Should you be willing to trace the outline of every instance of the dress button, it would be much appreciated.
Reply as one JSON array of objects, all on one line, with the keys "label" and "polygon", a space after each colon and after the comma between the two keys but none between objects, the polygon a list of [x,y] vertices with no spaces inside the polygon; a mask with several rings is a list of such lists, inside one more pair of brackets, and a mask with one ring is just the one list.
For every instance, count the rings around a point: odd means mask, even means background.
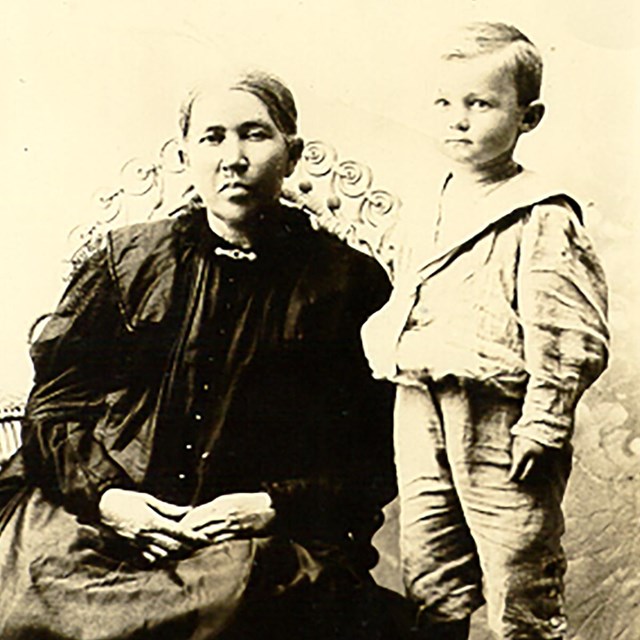
[{"label": "dress button", "polygon": [[208,383],[204,383],[202,386],[202,390],[204,391],[208,391],[210,389],[210,385]]},{"label": "dress button", "polygon": [[207,459],[209,456],[210,455],[209,452],[204,452],[201,456],[202,459]]},{"label": "dress button", "polygon": [[194,419],[198,421],[202,420],[202,415],[198,413],[197,412],[194,416]]},{"label": "dress button", "polygon": [[186,444],[185,447],[188,451],[189,450],[193,449],[193,445],[189,443],[190,444]]},{"label": "dress button", "polygon": [[178,476],[179,480],[184,480],[186,477],[187,476],[183,473],[178,474]]}]

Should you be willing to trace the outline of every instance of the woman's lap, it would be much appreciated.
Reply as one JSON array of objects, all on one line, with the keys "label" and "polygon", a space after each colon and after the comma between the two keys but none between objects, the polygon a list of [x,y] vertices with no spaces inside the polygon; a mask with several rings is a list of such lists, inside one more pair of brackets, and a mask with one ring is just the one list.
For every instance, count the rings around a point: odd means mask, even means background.
[{"label": "woman's lap", "polygon": [[[0,537],[0,636],[6,640],[13,638],[72,638],[76,640],[95,640],[169,637],[173,640],[214,637],[228,625],[241,603],[250,578],[256,545],[250,540],[228,542],[203,549],[182,560],[164,563],[151,570],[113,545],[104,542],[99,530],[92,526],[78,523],[75,517],[44,499],[37,489],[25,496],[7,523]],[[207,635],[198,635],[205,620]]]},{"label": "woman's lap", "polygon": [[278,538],[232,541],[202,549],[190,557],[149,568],[130,551],[93,526],[82,524],[60,507],[50,504],[38,489],[26,493],[0,533],[0,637],[5,640],[233,640],[298,638],[392,640],[395,636],[395,622],[386,610],[388,597],[372,581],[357,575],[339,560],[318,561],[303,547]]}]

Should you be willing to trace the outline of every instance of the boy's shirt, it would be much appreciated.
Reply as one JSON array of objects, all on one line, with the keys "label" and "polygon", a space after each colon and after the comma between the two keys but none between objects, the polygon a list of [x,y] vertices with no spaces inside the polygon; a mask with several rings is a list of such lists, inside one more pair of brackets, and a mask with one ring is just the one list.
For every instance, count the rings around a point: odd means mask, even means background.
[{"label": "boy's shirt", "polygon": [[572,435],[575,406],[584,391],[606,367],[608,338],[606,284],[603,272],[580,218],[581,212],[574,200],[536,174],[525,170],[486,195],[482,202],[474,202],[472,215],[463,225],[447,225],[431,258],[425,257],[425,232],[409,225],[399,234],[393,266],[394,282],[397,290],[381,317],[389,313],[389,335],[383,338],[396,345],[394,355],[396,373],[389,376],[398,384],[423,385],[427,379],[438,380],[448,375],[480,381],[495,387],[500,393],[524,399],[522,417],[512,431],[531,438],[547,446],[562,447]]}]

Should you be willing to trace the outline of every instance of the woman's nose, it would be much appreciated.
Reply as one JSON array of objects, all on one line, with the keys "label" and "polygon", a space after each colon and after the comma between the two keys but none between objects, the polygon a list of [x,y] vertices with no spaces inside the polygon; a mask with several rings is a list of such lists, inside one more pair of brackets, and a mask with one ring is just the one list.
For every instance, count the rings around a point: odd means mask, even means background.
[{"label": "woman's nose", "polygon": [[220,164],[222,169],[228,171],[232,170],[238,172],[246,170],[249,163],[241,140],[228,137],[222,145],[221,159]]}]

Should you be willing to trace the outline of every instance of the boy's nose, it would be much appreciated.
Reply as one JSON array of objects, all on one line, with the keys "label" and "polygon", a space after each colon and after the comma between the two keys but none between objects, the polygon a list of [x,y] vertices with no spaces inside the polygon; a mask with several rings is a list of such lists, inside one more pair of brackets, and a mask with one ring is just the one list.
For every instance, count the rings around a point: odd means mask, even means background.
[{"label": "boy's nose", "polygon": [[460,117],[456,117],[449,123],[449,128],[453,130],[463,131],[467,131],[470,126],[468,118],[466,115],[460,115]]}]

